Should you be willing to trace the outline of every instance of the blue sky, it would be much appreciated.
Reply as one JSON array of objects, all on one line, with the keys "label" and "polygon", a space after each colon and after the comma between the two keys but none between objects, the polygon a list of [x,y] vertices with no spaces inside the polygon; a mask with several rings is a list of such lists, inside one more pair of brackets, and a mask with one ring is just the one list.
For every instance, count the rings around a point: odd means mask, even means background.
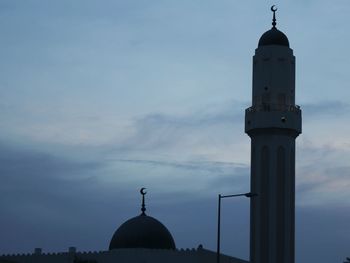
[{"label": "blue sky", "polygon": [[[297,59],[296,99],[303,111],[303,133],[297,140],[297,193],[296,246],[297,262],[340,262],[349,255],[350,187],[350,126],[348,122],[350,110],[349,38],[348,33],[350,2],[343,0],[333,3],[321,0],[275,2],[267,1],[138,1],[34,1],[0,0],[0,190],[0,253],[31,252],[36,246],[48,251],[63,251],[72,245],[81,250],[105,250],[113,232],[125,220],[139,213],[140,197],[137,190],[144,185],[149,191],[147,198],[149,214],[161,220],[171,231],[178,247],[196,247],[200,244],[215,250],[216,198],[218,193],[246,192],[249,188],[250,139],[244,132],[244,109],[251,105],[252,59],[260,35],[271,27],[270,5],[278,4],[277,27],[286,33]],[[228,254],[248,258],[248,200],[225,200],[223,210],[223,251]]]}]

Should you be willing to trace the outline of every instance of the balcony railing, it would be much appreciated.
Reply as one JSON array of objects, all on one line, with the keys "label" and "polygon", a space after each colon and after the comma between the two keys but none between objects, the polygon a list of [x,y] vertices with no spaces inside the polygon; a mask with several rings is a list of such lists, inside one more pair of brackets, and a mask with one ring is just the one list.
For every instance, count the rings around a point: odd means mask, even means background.
[{"label": "balcony railing", "polygon": [[301,110],[299,105],[293,105],[275,104],[258,104],[260,105],[255,105],[250,107],[246,109],[246,112],[258,112],[265,111],[263,112],[270,111],[279,111],[296,112],[300,112]]}]

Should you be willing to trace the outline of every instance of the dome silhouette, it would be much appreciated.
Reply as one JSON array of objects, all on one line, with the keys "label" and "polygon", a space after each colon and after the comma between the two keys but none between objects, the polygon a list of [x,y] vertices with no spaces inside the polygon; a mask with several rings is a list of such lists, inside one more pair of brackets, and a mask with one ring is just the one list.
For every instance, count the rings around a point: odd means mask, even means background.
[{"label": "dome silhouette", "polygon": [[175,249],[175,243],[173,238],[171,234],[167,228],[160,222],[156,219],[144,214],[135,217],[128,220],[119,227],[114,234],[110,242],[109,250],[123,248],[138,248],[161,249]]},{"label": "dome silhouette", "polygon": [[289,47],[289,41],[287,37],[284,33],[280,31],[275,27],[274,27],[267,31],[260,37],[258,45],[259,47],[261,46],[276,45],[285,46]]},{"label": "dome silhouette", "polygon": [[137,248],[160,249],[175,249],[175,243],[173,237],[169,231],[161,222],[154,218],[146,215],[145,198],[146,193],[145,190],[147,188],[141,188],[140,192],[142,196],[141,214],[128,220],[121,225],[115,232],[110,242],[109,250],[115,249],[126,248]]}]

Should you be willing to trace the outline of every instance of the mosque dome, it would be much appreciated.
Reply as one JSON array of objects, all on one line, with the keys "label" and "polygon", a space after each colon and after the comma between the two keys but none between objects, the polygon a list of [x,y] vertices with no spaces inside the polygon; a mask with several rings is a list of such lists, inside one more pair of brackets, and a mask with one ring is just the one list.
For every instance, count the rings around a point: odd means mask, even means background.
[{"label": "mosque dome", "polygon": [[273,28],[269,30],[262,35],[259,40],[258,46],[260,47],[261,46],[276,45],[285,46],[289,47],[289,41],[287,37],[284,33],[280,31],[275,27],[273,27]]},{"label": "mosque dome", "polygon": [[161,222],[154,218],[145,214],[145,210],[146,212],[144,197],[146,193],[144,190],[146,188],[142,188],[140,192],[141,192],[142,196],[142,207],[141,209],[142,213],[138,216],[132,218],[123,223],[115,232],[110,242],[109,250],[115,249],[126,248],[137,248],[160,249],[174,249],[176,248],[174,240],[170,232]]},{"label": "mosque dome", "polygon": [[276,45],[289,47],[289,41],[286,35],[282,32],[276,28],[276,18],[275,13],[277,10],[274,5],[270,8],[273,13],[272,25],[273,27],[262,35],[259,40],[258,47],[263,46]]},{"label": "mosque dome", "polygon": [[171,234],[167,228],[160,222],[156,219],[146,215],[142,214],[128,220],[119,227],[114,234],[111,241],[109,246],[109,250],[113,249],[124,248],[138,248],[161,249],[175,249],[175,243],[173,238]]}]

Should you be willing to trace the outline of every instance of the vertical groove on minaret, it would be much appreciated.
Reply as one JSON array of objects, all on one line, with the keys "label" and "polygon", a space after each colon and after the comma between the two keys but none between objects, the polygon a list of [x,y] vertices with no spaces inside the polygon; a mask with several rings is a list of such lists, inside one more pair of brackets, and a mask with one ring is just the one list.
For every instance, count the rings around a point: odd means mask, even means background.
[{"label": "vertical groove on minaret", "polygon": [[277,181],[277,190],[276,188],[277,194],[276,200],[277,206],[276,204],[277,210],[276,216],[277,232],[277,245],[276,262],[284,262],[285,246],[285,231],[286,227],[285,220],[285,206],[284,206],[286,198],[285,197],[286,193],[286,189],[285,185],[286,181],[285,162],[285,150],[283,146],[279,146],[277,152],[277,167],[276,171]]},{"label": "vertical groove on minaret", "polygon": [[[256,241],[254,237],[256,232],[257,216],[256,210],[257,208],[257,199],[255,198],[251,198],[250,200],[251,204],[250,208],[251,218],[250,216],[251,223],[250,221],[251,226],[250,231],[250,237],[251,257],[251,261],[254,262],[256,261],[255,256],[257,247],[256,246]],[[257,190],[257,182],[255,166],[256,166],[256,158],[255,154],[256,154],[255,148],[252,144],[251,151],[251,165],[252,169],[251,170],[251,192],[255,193],[259,192]]]},{"label": "vertical groove on minaret", "polygon": [[260,227],[261,231],[260,242],[260,253],[262,261],[258,263],[269,263],[269,238],[270,240],[269,231],[269,191],[269,164],[270,160],[269,155],[269,148],[266,146],[264,146],[261,151],[261,182],[260,187],[261,187],[259,192],[261,193],[260,198],[261,198],[260,213],[261,223]]},{"label": "vertical groove on minaret", "polygon": [[289,176],[291,181],[290,184],[290,193],[291,200],[290,205],[291,217],[290,230],[289,228],[290,234],[290,238],[289,242],[291,251],[290,258],[290,262],[295,262],[295,230],[294,232],[295,226],[295,145],[293,142],[293,148],[291,149],[290,160],[290,176]]}]

